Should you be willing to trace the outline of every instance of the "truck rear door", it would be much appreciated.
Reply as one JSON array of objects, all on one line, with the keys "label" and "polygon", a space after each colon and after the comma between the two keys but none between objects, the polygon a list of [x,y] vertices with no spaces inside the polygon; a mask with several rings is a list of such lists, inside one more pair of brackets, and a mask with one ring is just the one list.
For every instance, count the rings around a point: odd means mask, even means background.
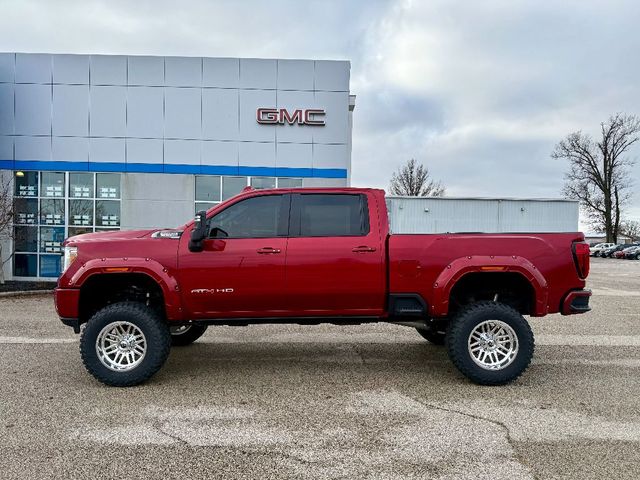
[{"label": "truck rear door", "polygon": [[292,195],[290,230],[287,248],[286,267],[286,280],[287,302],[293,314],[302,316],[345,315],[379,316],[383,314],[385,294],[384,244],[377,220],[371,222],[370,211],[378,212],[374,197],[360,193],[301,193]]}]

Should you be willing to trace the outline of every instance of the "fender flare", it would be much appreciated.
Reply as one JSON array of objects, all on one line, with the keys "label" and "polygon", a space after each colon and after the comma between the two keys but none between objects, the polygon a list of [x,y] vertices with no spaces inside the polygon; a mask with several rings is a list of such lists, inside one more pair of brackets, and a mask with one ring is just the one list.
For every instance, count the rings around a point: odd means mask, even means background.
[{"label": "fender flare", "polygon": [[147,276],[160,286],[163,296],[166,314],[169,320],[183,320],[182,302],[180,289],[177,281],[168,268],[151,258],[129,258],[102,258],[89,260],[78,269],[69,280],[67,287],[80,289],[88,279],[96,275],[142,274]]},{"label": "fender flare", "polygon": [[540,271],[525,257],[515,256],[467,256],[458,258],[452,261],[443,269],[434,282],[431,309],[430,314],[434,316],[447,316],[449,309],[449,300],[452,289],[463,276],[469,273],[510,272],[520,274],[530,283],[534,290],[535,300],[531,316],[542,316],[548,313],[548,283]]}]

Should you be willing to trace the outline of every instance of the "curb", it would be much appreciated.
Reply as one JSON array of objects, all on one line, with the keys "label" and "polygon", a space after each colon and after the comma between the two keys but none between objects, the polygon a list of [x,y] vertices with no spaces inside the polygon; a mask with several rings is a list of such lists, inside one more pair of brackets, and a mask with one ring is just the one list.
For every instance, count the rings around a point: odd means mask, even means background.
[{"label": "curb", "polygon": [[24,297],[30,296],[47,295],[53,294],[54,290],[52,289],[50,290],[30,290],[26,291],[4,292],[0,292],[0,298]]}]

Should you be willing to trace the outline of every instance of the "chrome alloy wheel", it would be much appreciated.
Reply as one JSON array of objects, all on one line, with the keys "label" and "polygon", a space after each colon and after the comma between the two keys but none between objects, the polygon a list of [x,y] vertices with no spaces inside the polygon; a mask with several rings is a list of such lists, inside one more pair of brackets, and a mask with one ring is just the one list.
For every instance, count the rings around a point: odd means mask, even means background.
[{"label": "chrome alloy wheel", "polygon": [[146,356],[147,348],[147,343],[145,335],[137,326],[132,323],[124,321],[120,321],[110,323],[101,330],[97,337],[95,347],[98,358],[103,365],[111,370],[119,372],[124,372],[132,370],[138,366]]},{"label": "chrome alloy wheel", "polygon": [[471,332],[468,339],[468,351],[473,361],[482,368],[488,370],[499,370],[503,369],[512,363],[516,358],[518,351],[518,338],[514,330],[507,323],[497,320],[487,320],[478,324]]},{"label": "chrome alloy wheel", "polygon": [[171,335],[176,336],[181,335],[186,333],[191,329],[191,325],[183,325],[179,326],[174,326],[170,327],[170,333]]}]

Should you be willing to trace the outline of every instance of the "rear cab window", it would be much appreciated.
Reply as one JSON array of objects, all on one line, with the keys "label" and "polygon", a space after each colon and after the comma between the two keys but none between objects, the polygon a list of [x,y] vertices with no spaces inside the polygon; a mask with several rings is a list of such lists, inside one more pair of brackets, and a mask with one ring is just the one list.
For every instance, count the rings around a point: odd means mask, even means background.
[{"label": "rear cab window", "polygon": [[309,237],[367,236],[370,229],[366,195],[360,194],[295,194],[292,201],[290,236]]}]

